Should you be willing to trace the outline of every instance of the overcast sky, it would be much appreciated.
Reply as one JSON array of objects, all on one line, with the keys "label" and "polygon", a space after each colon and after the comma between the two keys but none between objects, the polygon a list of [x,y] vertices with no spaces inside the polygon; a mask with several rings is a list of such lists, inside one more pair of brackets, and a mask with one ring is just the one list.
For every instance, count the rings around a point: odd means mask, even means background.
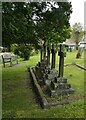
[{"label": "overcast sky", "polygon": [[80,22],[83,26],[84,28],[84,3],[86,0],[68,0],[72,2],[72,5],[73,11],[71,15],[70,22],[71,26],[72,25],[76,22]]}]

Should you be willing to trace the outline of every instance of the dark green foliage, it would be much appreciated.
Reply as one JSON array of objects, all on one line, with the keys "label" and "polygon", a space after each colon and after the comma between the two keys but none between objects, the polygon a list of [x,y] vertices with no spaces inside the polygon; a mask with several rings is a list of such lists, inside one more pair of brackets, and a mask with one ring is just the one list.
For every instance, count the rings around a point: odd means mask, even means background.
[{"label": "dark green foliage", "polygon": [[11,50],[14,54],[18,55],[22,58],[24,58],[24,60],[28,60],[30,57],[31,56],[36,55],[34,54],[38,54],[38,49],[34,49],[34,46],[30,44],[12,44],[11,46]]},{"label": "dark green foliage", "polygon": [[17,50],[16,50],[18,46],[18,44],[12,44],[11,47],[11,51],[16,54],[17,54]]},{"label": "dark green foliage", "polygon": [[20,44],[33,44],[34,47],[38,49],[40,44],[39,45],[40,41],[39,40],[40,38],[45,41],[50,42],[54,42],[58,43],[67,40],[65,39],[70,37],[70,31],[69,27],[70,27],[69,23],[70,15],[72,12],[72,7],[70,2],[26,2],[3,2],[2,5],[2,33],[3,41],[2,45],[7,47],[10,48],[11,44],[15,44],[13,43]]},{"label": "dark green foliage", "polygon": [[14,54],[16,54],[20,56],[22,58],[24,58],[24,60],[28,60],[30,57],[30,55],[32,50],[32,46],[29,44],[19,44],[19,45],[15,47],[14,52]]},{"label": "dark green foliage", "polygon": [[7,47],[12,44],[15,43],[19,44],[24,43],[29,43],[34,44],[35,47],[39,46],[38,45],[38,40],[34,32],[35,25],[34,24],[33,20],[31,20],[30,13],[30,6],[29,9],[27,5],[27,8],[23,6],[26,4],[22,2],[23,3],[14,2],[16,3],[12,3],[8,2],[10,3],[5,3],[1,4],[4,6],[2,6],[3,10],[2,19],[3,21],[2,26],[3,30],[2,28],[3,44],[2,42],[3,46],[7,46]]},{"label": "dark green foliage", "polygon": [[21,57],[25,59],[23,60],[28,60],[30,56],[31,48],[28,46],[30,45],[26,46],[23,44],[19,46],[19,50],[20,54]]},{"label": "dark green foliage", "polygon": [[[37,35],[42,39],[49,42],[56,42],[56,43],[65,41],[66,39],[70,37],[69,20],[71,12],[72,14],[71,3],[66,2],[65,4],[65,2],[61,3],[57,2],[53,3],[47,2],[47,6],[50,6],[50,8],[46,10],[39,16],[41,16],[38,20],[38,18],[36,19],[37,23],[36,32],[37,30]],[[56,6],[58,7],[55,7]]]}]

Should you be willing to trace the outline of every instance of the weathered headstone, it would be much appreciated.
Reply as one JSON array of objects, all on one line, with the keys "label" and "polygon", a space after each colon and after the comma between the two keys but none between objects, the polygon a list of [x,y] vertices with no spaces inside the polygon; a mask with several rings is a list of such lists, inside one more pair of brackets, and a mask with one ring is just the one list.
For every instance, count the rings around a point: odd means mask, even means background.
[{"label": "weathered headstone", "polygon": [[64,45],[62,44],[60,44],[60,51],[58,53],[59,57],[60,55],[59,62],[59,77],[63,77],[64,67],[64,57],[66,57],[66,53],[64,51]]},{"label": "weathered headstone", "polygon": [[52,62],[51,69],[55,68],[56,56],[56,45],[54,44],[52,44],[52,51],[51,49],[52,55]]}]

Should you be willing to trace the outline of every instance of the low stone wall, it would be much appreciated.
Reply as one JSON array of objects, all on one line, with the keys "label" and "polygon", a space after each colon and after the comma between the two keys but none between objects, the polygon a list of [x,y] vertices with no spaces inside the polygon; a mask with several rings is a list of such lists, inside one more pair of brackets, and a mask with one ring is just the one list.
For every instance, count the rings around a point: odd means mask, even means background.
[{"label": "low stone wall", "polygon": [[34,74],[33,69],[30,68],[30,73],[32,77],[32,80],[34,87],[35,90],[39,101],[42,108],[47,107],[48,107],[48,103],[43,92],[40,87],[38,83],[37,84],[37,80]]}]

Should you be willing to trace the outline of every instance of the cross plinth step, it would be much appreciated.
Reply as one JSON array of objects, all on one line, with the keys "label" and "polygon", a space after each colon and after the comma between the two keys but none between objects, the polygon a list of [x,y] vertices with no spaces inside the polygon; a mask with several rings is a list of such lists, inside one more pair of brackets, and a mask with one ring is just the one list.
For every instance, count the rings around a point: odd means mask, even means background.
[{"label": "cross plinth step", "polygon": [[63,77],[55,77],[54,80],[55,83],[67,83],[67,79]]},{"label": "cross plinth step", "polygon": [[53,98],[55,96],[64,95],[73,94],[74,92],[75,91],[71,88],[69,89],[64,89],[60,90],[62,89],[58,90],[52,90],[51,89],[50,94]]},{"label": "cross plinth step", "polygon": [[68,83],[57,83],[51,82],[51,88],[52,90],[59,89],[67,89],[71,88],[71,85]]}]

